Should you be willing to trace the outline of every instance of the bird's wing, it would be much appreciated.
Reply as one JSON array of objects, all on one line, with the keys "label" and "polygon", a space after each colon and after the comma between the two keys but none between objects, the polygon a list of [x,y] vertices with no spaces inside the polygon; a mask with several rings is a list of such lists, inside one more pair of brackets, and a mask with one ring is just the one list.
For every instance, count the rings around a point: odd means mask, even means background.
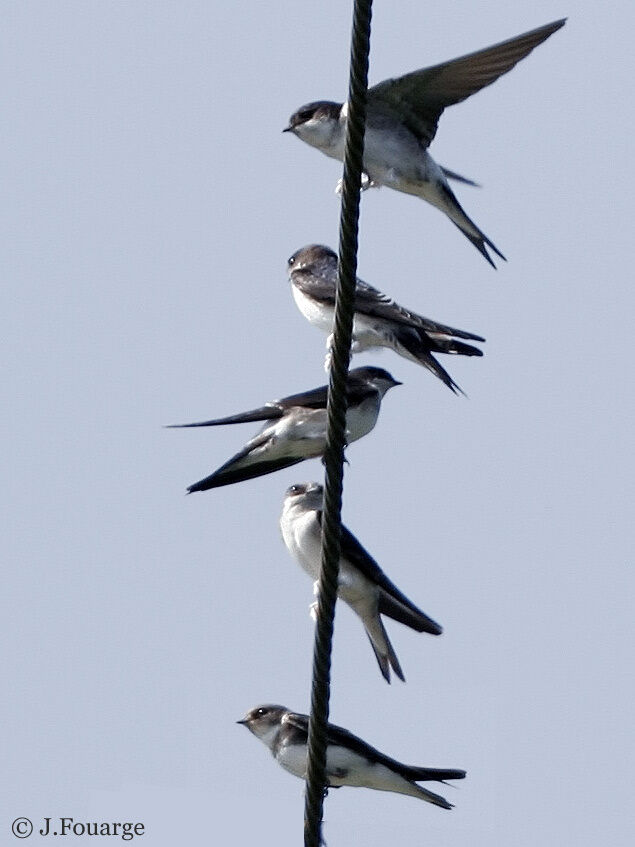
[{"label": "bird's wing", "polygon": [[257,409],[222,418],[200,422],[177,425],[169,425],[165,428],[180,428],[203,427],[258,421],[279,419],[284,413],[283,409],[277,403],[269,403]]},{"label": "bird's wing", "polygon": [[480,336],[442,324],[410,311],[401,306],[388,296],[362,280],[357,280],[355,306],[356,311],[372,317],[377,317],[423,330],[427,333],[453,336],[482,342],[486,340]]},{"label": "bird's wing", "polygon": [[[345,728],[329,723],[327,727],[328,739],[328,744],[346,748],[366,759],[383,765],[410,780],[431,780],[458,779],[465,777],[465,771],[444,769],[432,769],[406,765],[391,757],[384,754]],[[283,721],[298,730],[302,737],[307,738],[308,732],[309,716],[304,714],[287,712],[284,716]]]},{"label": "bird's wing", "polygon": [[334,306],[335,302],[336,282],[331,278],[307,270],[299,269],[292,274],[292,283],[295,288],[310,299],[324,305]]},{"label": "bird's wing", "polygon": [[[340,544],[341,556],[357,568],[360,573],[380,588],[397,603],[421,616],[426,617],[394,584],[385,574],[377,563],[356,538],[343,524],[341,530]],[[322,511],[316,512],[319,525],[322,525]]]},{"label": "bird's wing", "polygon": [[310,409],[319,409],[326,408],[328,385],[323,385],[313,389],[286,397],[276,401],[276,405],[285,410],[295,407],[302,407]]},{"label": "bird's wing", "polygon": [[[327,725],[328,743],[346,748],[370,760],[379,760],[389,766],[400,763],[387,757],[355,735],[346,729],[330,723]],[[298,730],[308,735],[309,716],[304,714],[287,712],[282,720]]]},{"label": "bird's wing", "polygon": [[187,487],[187,493],[203,491],[248,480],[284,469],[304,460],[300,457],[283,457],[269,460],[265,459],[246,465],[235,466],[235,462],[243,458],[245,454],[241,453],[234,457],[211,475]]},{"label": "bird's wing", "polygon": [[[365,315],[391,321],[424,330],[428,333],[447,335],[478,341],[486,340],[480,336],[442,324],[410,311],[401,306],[391,298],[363,280],[358,279],[356,284],[355,303],[355,312]],[[323,305],[335,306],[335,283],[330,279],[314,273],[304,273],[298,272],[294,274],[293,284],[305,296]]]},{"label": "bird's wing", "polygon": [[277,443],[272,437],[273,426],[266,426],[243,446],[241,450],[210,475],[188,487],[188,493],[207,490],[251,479],[277,471],[301,462],[305,457],[291,456],[282,454]]},{"label": "bird's wing", "polygon": [[369,110],[374,109],[404,116],[406,124],[425,145],[429,144],[435,135],[439,118],[445,107],[462,101],[493,82],[511,69],[538,45],[565,24],[564,18],[490,47],[435,66],[415,71],[398,78],[388,79],[369,89],[368,96]]},{"label": "bird's wing", "polygon": [[303,733],[305,737],[308,735],[308,727],[309,719],[308,715],[302,714],[300,713],[286,712],[283,717],[283,723],[287,724],[293,727],[297,730],[301,738]]}]

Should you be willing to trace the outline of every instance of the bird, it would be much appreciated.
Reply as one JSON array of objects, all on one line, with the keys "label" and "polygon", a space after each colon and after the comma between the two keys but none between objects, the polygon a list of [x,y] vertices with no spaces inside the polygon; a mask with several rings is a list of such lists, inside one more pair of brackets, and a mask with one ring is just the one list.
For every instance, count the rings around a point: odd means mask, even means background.
[{"label": "bird", "polygon": [[[322,456],[326,445],[326,410],[328,385],[266,403],[262,407],[227,417],[195,423],[171,425],[166,428],[181,428],[202,427],[258,421],[265,421],[263,428],[235,455],[210,475],[188,487],[187,493],[203,491],[251,479],[289,467],[306,459]],[[368,434],[375,426],[383,397],[389,389],[402,384],[384,369],[368,366],[351,370],[348,375],[347,390],[346,440],[348,444]]]},{"label": "bird", "polygon": [[[405,678],[380,616],[385,615],[417,631],[437,635],[442,634],[442,627],[419,609],[400,591],[384,573],[377,563],[348,529],[342,525],[337,596],[346,603],[361,620],[374,652],[382,676],[390,684],[390,668],[404,682]],[[289,552],[307,574],[315,580],[314,589],[317,594],[317,581],[320,573],[323,502],[323,486],[316,482],[293,484],[286,492],[280,522],[283,540]]]},{"label": "bird", "polygon": [[[464,393],[432,354],[443,353],[471,356],[483,356],[481,349],[457,339],[485,342],[481,336],[441,324],[407,310],[377,289],[358,278],[356,282],[352,354],[379,347],[387,347],[402,356],[428,369],[455,393]],[[288,272],[294,299],[299,310],[310,323],[329,334],[327,345],[326,370],[330,367],[336,291],[338,280],[338,258],[334,251],[323,245],[312,244],[297,250],[288,260]]]},{"label": "bird", "polygon": [[[492,266],[496,266],[487,248],[505,261],[505,256],[466,214],[449,185],[449,178],[467,183],[471,181],[437,164],[427,150],[435,136],[439,119],[445,108],[462,101],[493,82],[511,69],[537,46],[562,27],[567,19],[561,19],[490,47],[446,62],[383,81],[368,90],[363,162],[362,188],[383,185],[404,193],[420,197],[443,211]],[[305,104],[292,114],[285,130],[331,158],[343,161],[348,104],[323,100]]]},{"label": "bird", "polygon": [[[361,787],[401,794],[418,798],[441,808],[449,809],[453,807],[445,798],[417,784],[424,781],[437,781],[445,784],[445,780],[464,779],[466,774],[465,770],[433,768],[406,765],[382,753],[346,729],[329,723],[327,729],[326,774],[328,787],[337,788],[344,786]],[[264,704],[253,708],[237,723],[243,725],[267,746],[280,766],[299,778],[306,779],[308,725],[309,719],[306,714],[291,712],[285,706]]]}]

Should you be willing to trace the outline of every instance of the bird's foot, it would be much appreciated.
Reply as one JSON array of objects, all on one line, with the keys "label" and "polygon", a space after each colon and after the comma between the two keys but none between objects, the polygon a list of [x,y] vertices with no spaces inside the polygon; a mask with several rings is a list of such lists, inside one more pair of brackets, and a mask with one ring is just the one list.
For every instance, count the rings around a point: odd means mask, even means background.
[{"label": "bird's foot", "polygon": [[[365,191],[370,188],[379,187],[377,183],[372,180],[366,173],[362,172],[361,179],[361,191]],[[340,178],[336,185],[335,191],[336,195],[341,195],[343,188],[343,178]]]}]

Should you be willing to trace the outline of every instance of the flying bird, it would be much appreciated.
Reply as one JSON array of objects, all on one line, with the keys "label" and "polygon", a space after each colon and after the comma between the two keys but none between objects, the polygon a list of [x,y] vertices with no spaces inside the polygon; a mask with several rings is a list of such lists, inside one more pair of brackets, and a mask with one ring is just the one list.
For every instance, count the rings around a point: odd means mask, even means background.
[{"label": "flying bird", "polygon": [[[342,786],[363,787],[413,796],[445,809],[451,809],[452,805],[441,796],[417,784],[426,781],[444,782],[451,779],[463,779],[466,775],[465,770],[418,767],[406,765],[380,752],[347,730],[333,724],[327,724],[326,774],[329,787],[338,788]],[[280,766],[299,778],[306,779],[308,715],[291,712],[286,707],[278,705],[261,705],[250,710],[238,723],[245,726],[267,746]]]},{"label": "flying bird", "polygon": [[[455,393],[463,392],[432,354],[441,353],[475,356],[483,356],[481,349],[457,339],[485,342],[483,337],[435,322],[406,309],[369,284],[357,278],[356,286],[352,354],[379,347],[388,347],[400,355],[427,368]],[[328,333],[326,367],[330,366],[336,293],[338,278],[338,257],[332,250],[323,245],[309,245],[295,252],[288,260],[288,271],[294,299],[298,308],[311,324]]]},{"label": "flying bird", "polygon": [[[437,635],[442,634],[442,627],[415,606],[387,577],[376,562],[347,528],[341,527],[341,552],[338,581],[338,595],[360,618],[375,654],[380,670],[386,681],[390,683],[390,668],[402,681],[406,681],[401,668],[380,616],[385,615],[417,631]],[[323,503],[323,486],[315,482],[292,485],[286,492],[280,523],[283,539],[293,558],[315,581],[315,591],[320,571]]]},{"label": "flying bird", "polygon": [[[326,410],[328,386],[324,385],[317,388],[267,403],[260,408],[223,418],[188,424],[173,425],[169,428],[205,427],[259,421],[266,421],[260,432],[235,455],[213,473],[188,487],[188,493],[207,490],[251,479],[289,467],[306,459],[322,456],[326,445]],[[383,397],[390,388],[401,384],[383,369],[375,367],[362,367],[349,371],[347,387],[347,443],[357,440],[370,432],[375,426]]]},{"label": "flying bird", "polygon": [[[471,182],[438,165],[427,151],[436,133],[439,119],[445,108],[462,101],[491,83],[510,70],[536,47],[564,25],[566,19],[562,19],[493,46],[444,63],[412,72],[400,77],[383,81],[368,90],[363,170],[363,187],[383,185],[424,199],[445,213],[493,267],[494,263],[487,247],[503,260],[503,254],[466,214],[451,189],[447,179]],[[329,101],[316,101],[300,107],[291,117],[285,130],[332,158],[343,161],[348,104]]]}]

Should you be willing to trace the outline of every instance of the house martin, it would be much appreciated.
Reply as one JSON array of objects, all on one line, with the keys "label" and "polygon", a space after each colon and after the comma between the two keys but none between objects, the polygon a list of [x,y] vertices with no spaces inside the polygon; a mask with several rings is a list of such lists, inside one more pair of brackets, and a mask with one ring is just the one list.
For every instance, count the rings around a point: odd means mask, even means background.
[{"label": "house martin", "polygon": [[[306,459],[322,456],[326,445],[327,416],[326,411],[328,386],[324,385],[317,388],[267,403],[260,408],[223,418],[188,424],[174,425],[168,428],[204,427],[266,420],[262,430],[235,455],[213,473],[188,487],[188,493],[207,490],[247,480],[289,467]],[[348,375],[347,392],[346,439],[348,444],[369,433],[375,426],[383,397],[390,388],[401,384],[385,370],[377,367],[364,367],[351,370]]]},{"label": "house martin", "polygon": [[[493,46],[444,63],[412,72],[400,77],[384,81],[368,89],[362,187],[385,185],[398,191],[420,197],[438,208],[448,216],[494,268],[494,263],[487,247],[503,260],[503,254],[466,214],[449,186],[448,179],[471,182],[438,165],[426,151],[436,134],[439,118],[446,107],[461,102],[505,74],[536,47],[564,25],[566,19],[562,19]],[[329,101],[314,101],[303,106],[292,115],[285,130],[332,158],[343,161],[348,104]]]},{"label": "house martin", "polygon": [[[346,603],[361,620],[374,652],[382,675],[390,683],[390,668],[402,681],[406,680],[382,622],[381,615],[385,615],[417,631],[437,635],[442,634],[442,627],[415,606],[387,577],[376,562],[347,528],[341,526],[341,551],[338,580],[338,597]],[[323,498],[323,486],[316,482],[292,485],[286,492],[280,522],[283,539],[290,553],[306,573],[315,580],[314,589],[316,593],[321,561]]]},{"label": "house martin", "polygon": [[[427,368],[455,393],[463,392],[432,354],[443,353],[471,356],[483,356],[481,349],[456,339],[467,339],[484,343],[483,337],[435,322],[406,309],[369,284],[357,279],[356,286],[352,354],[379,347],[388,347],[400,355]],[[311,324],[328,333],[326,365],[328,370],[331,355],[336,292],[338,280],[338,257],[332,250],[322,245],[309,245],[295,252],[288,260],[288,271],[294,299],[299,310]]]},{"label": "house martin", "polygon": [[[407,765],[387,756],[347,730],[333,724],[328,724],[326,763],[326,773],[329,787],[338,788],[342,786],[363,787],[413,796],[445,809],[451,809],[452,805],[441,796],[417,784],[418,782],[463,779],[466,775],[465,770],[420,767]],[[306,779],[308,725],[309,719],[307,715],[289,711],[286,707],[277,705],[261,705],[250,710],[238,723],[245,726],[267,746],[280,766],[299,778]]]}]

